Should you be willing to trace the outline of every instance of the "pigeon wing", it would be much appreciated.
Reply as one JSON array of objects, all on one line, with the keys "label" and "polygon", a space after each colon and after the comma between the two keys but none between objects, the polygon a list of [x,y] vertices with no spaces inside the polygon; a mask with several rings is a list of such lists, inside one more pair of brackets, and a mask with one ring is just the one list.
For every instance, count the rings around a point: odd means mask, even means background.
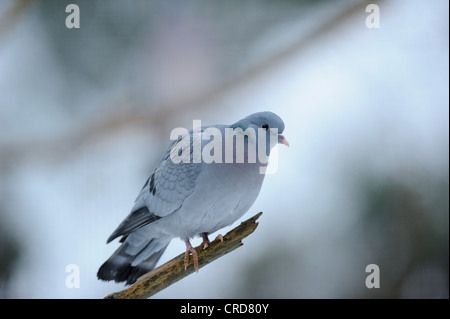
[{"label": "pigeon wing", "polygon": [[[136,200],[131,212],[111,235],[106,242],[109,242],[120,236],[126,236],[132,232],[146,225],[172,213],[179,209],[187,197],[194,192],[196,181],[202,169],[202,163],[193,163],[193,143],[194,139],[201,139],[201,133],[190,133],[180,137],[172,143],[144,185]],[[172,160],[171,155],[174,152],[180,153],[188,151],[189,157],[189,163],[182,162],[177,163]]]}]

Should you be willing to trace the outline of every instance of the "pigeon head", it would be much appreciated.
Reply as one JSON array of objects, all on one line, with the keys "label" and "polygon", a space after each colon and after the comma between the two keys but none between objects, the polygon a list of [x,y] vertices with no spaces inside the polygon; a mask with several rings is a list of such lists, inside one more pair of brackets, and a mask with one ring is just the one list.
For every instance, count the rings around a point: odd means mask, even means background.
[{"label": "pigeon head", "polygon": [[272,149],[275,145],[270,145],[270,136],[275,134],[277,135],[276,139],[279,144],[283,144],[289,146],[287,139],[280,133],[283,133],[285,126],[283,120],[277,115],[275,113],[266,111],[267,112],[260,112],[252,114],[237,122],[231,127],[236,128],[240,128],[244,131],[249,128],[253,128],[258,133],[258,129],[262,129],[266,131],[266,150]]}]

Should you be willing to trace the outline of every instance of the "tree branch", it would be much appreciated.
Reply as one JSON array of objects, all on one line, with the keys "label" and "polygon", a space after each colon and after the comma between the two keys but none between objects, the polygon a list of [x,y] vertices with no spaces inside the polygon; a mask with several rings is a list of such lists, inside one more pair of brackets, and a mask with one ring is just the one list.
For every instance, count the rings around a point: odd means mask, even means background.
[{"label": "tree branch", "polygon": [[[106,296],[105,299],[145,299],[166,288],[185,277],[194,272],[194,267],[190,256],[190,263],[186,270],[184,264],[184,252],[176,257],[148,273],[142,276],[131,286],[121,291]],[[220,239],[216,239],[203,251],[201,245],[195,248],[198,255],[198,266],[201,268],[218,258],[230,252],[243,245],[242,239],[253,233],[257,226],[256,220],[261,216],[262,212],[243,222],[223,236],[223,243]]]}]

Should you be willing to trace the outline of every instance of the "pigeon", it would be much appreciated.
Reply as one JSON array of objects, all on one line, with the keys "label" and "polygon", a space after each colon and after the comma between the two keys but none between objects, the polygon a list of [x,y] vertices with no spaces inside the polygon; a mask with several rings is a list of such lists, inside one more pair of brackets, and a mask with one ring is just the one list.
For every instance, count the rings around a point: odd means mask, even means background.
[{"label": "pigeon", "polygon": [[[208,235],[235,222],[247,212],[255,201],[260,191],[265,175],[261,169],[267,167],[267,161],[259,158],[270,155],[270,150],[277,144],[290,145],[283,135],[284,123],[280,117],[272,112],[259,112],[250,115],[231,125],[222,125],[204,126],[188,131],[173,141],[142,188],[129,215],[125,218],[107,240],[107,244],[119,237],[121,245],[99,269],[97,275],[100,280],[133,283],[142,275],[154,269],[156,264],[172,239],[178,237],[186,243],[185,268],[192,253],[194,268],[198,273],[198,259],[196,251],[189,240],[200,235],[203,240],[202,247],[206,248],[210,242]],[[198,158],[199,155],[213,155],[215,160]],[[251,156],[253,151],[257,152],[256,160]],[[244,147],[239,147],[239,136],[242,143]],[[261,151],[264,146],[265,152]]]}]

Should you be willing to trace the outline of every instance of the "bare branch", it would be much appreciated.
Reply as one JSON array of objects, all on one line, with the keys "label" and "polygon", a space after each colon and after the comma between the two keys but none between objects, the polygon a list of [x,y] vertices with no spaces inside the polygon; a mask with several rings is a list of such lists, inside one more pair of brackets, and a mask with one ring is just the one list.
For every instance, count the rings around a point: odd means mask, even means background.
[{"label": "bare branch", "polygon": [[[106,296],[105,299],[145,299],[166,288],[178,281],[187,276],[195,271],[191,257],[190,260],[191,261],[186,270],[184,264],[184,252],[176,257],[150,272],[142,276],[131,286],[121,291]],[[256,220],[261,216],[262,211],[251,218],[243,222],[229,232],[223,237],[223,241],[216,239],[204,250],[199,246],[195,248],[198,255],[199,269],[218,258],[230,252],[243,245],[242,239],[253,233],[257,226]]]}]

